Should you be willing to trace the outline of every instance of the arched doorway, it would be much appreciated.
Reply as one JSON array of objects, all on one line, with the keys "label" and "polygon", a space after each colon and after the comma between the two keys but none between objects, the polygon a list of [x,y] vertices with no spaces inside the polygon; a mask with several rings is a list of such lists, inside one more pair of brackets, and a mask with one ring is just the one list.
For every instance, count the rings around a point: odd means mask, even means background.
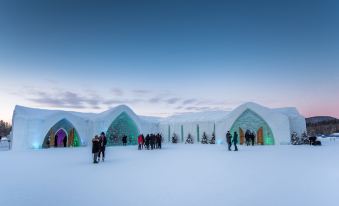
[{"label": "arched doorway", "polygon": [[66,131],[62,128],[61,128],[55,133],[54,142],[54,146],[57,147],[65,147],[64,144],[67,146],[67,140],[68,136]]},{"label": "arched doorway", "polygon": [[256,113],[249,109],[247,109],[236,119],[232,126],[230,132],[231,130],[232,136],[233,135],[235,131],[239,134],[239,142],[240,144],[244,143],[244,136],[243,138],[241,134],[245,134],[243,132],[248,130],[252,132],[256,135],[256,140],[254,141],[258,144],[267,145],[273,145],[274,143],[274,137],[271,129],[265,120],[260,116]]},{"label": "arched doorway", "polygon": [[52,126],[49,131],[46,135],[43,142],[42,147],[42,148],[57,147],[76,147],[80,146],[80,139],[78,134],[75,128],[72,123],[71,123],[66,119],[62,119]]},{"label": "arched doorway", "polygon": [[106,133],[107,141],[107,145],[109,146],[118,145],[122,145],[122,138],[125,134],[127,137],[127,144],[132,145],[136,145],[137,143],[137,138],[139,134],[139,132],[138,128],[136,124],[133,120],[126,112],[122,112],[118,117],[114,119],[114,120],[109,127]]}]

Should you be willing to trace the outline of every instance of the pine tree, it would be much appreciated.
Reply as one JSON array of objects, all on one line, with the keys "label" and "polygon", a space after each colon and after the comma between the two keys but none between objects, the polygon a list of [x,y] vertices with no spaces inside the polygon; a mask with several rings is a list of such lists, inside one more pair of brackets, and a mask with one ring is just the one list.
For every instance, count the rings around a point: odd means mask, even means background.
[{"label": "pine tree", "polygon": [[213,131],[212,136],[212,137],[210,141],[210,144],[215,144],[215,133]]},{"label": "pine tree", "polygon": [[185,142],[185,144],[193,144],[193,139],[191,134],[188,134],[188,136]]},{"label": "pine tree", "polygon": [[201,142],[203,144],[208,144],[208,138],[205,132],[204,131]]},{"label": "pine tree", "polygon": [[294,132],[291,134],[291,144],[294,145],[300,145],[301,143],[300,139],[297,134],[298,133]]},{"label": "pine tree", "polygon": [[173,144],[177,143],[178,139],[176,133],[173,133],[172,139],[172,143],[175,143]]}]

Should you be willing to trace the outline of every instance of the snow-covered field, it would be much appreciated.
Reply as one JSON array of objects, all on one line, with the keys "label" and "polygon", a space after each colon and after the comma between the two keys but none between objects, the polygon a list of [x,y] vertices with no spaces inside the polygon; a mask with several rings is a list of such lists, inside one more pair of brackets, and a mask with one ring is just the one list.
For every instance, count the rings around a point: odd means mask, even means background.
[{"label": "snow-covered field", "polygon": [[139,151],[134,147],[113,147],[107,148],[106,162],[95,165],[91,163],[91,148],[35,150],[17,152],[13,151],[0,151],[0,205],[4,206],[71,205],[111,205],[122,206],[127,205],[134,206],[138,205],[153,206],[165,205],[176,206],[228,206],[248,205],[255,206],[339,206],[339,144],[332,143],[320,147],[306,146],[267,146],[241,147],[239,152],[227,152],[224,145],[164,145],[163,150],[147,151]]}]

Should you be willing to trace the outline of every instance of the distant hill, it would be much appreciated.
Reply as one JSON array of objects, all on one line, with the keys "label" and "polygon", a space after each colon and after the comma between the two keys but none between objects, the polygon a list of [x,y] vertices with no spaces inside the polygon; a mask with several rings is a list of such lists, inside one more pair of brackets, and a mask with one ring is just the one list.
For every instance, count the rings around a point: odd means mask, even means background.
[{"label": "distant hill", "polygon": [[314,117],[306,118],[306,123],[308,135],[326,135],[331,134],[337,132],[339,132],[339,119],[333,118],[335,117],[325,116],[316,116]]},{"label": "distant hill", "polygon": [[336,118],[329,116],[314,116],[316,117],[312,117],[306,118],[306,123],[314,124],[328,121],[335,120],[336,120]]}]

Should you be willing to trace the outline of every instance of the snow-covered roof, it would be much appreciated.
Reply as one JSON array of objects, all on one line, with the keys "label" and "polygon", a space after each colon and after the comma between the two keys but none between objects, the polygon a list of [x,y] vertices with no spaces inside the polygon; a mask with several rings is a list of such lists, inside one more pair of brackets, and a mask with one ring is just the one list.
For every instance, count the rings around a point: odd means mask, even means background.
[{"label": "snow-covered roof", "polygon": [[289,117],[300,117],[301,115],[295,107],[286,107],[284,108],[275,108],[271,109],[273,110],[288,116]]},{"label": "snow-covered roof", "polygon": [[[82,118],[91,120],[103,118],[107,116],[112,112],[127,111],[134,113],[132,109],[125,105],[120,105],[112,108],[106,111],[99,113],[86,113],[71,111],[55,110],[32,108],[17,105],[15,108],[15,114],[20,116],[25,117],[40,119],[44,119],[52,115],[63,113],[68,113]],[[156,123],[165,123],[188,122],[200,122],[207,121],[215,122],[227,118],[231,111],[216,110],[214,111],[192,112],[188,112],[174,115],[167,117],[141,116],[137,116],[141,119],[149,122]],[[275,108],[271,110],[275,111],[290,117],[299,117],[301,116],[297,109],[293,107],[288,107],[284,108]],[[262,107],[262,106],[252,102],[248,102],[243,104],[238,107]]]},{"label": "snow-covered roof", "polygon": [[70,111],[58,110],[41,109],[37,108],[31,108],[18,105],[15,107],[14,114],[16,115],[20,115],[18,116],[33,118],[40,119],[44,119],[49,116],[52,115],[59,113],[69,113],[73,115],[78,116],[83,118],[88,119],[94,118],[97,114],[93,113],[86,113]]}]

